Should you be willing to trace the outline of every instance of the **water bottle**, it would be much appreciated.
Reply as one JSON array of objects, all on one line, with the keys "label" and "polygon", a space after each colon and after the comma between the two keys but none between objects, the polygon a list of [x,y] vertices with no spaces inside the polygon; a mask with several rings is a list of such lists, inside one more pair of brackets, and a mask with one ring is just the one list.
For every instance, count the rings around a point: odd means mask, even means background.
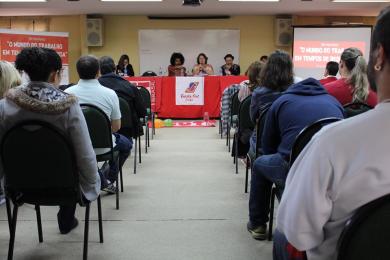
[{"label": "water bottle", "polygon": [[161,66],[159,68],[159,76],[163,76],[163,70]]},{"label": "water bottle", "polygon": [[204,112],[204,115],[203,120],[206,124],[206,126],[209,126],[209,113],[208,112]]}]

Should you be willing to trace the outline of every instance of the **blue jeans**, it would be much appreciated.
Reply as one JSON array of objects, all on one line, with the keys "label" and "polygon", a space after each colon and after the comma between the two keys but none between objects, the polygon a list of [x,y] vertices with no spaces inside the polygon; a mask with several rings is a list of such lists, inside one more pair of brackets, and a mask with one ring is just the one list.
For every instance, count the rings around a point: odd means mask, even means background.
[{"label": "blue jeans", "polygon": [[110,161],[110,170],[108,174],[107,179],[112,183],[116,181],[119,171],[119,170],[123,165],[130,154],[133,144],[133,142],[131,138],[129,139],[126,137],[120,134],[116,133],[114,133],[114,135],[116,139],[116,145],[114,148],[115,151],[119,151],[119,165],[115,160],[114,162]]},{"label": "blue jeans", "polygon": [[286,250],[288,242],[286,238],[283,233],[276,229],[274,232],[273,241],[274,241],[273,246],[273,260],[289,260],[289,256],[287,250]]},{"label": "blue jeans", "polygon": [[289,168],[287,163],[280,154],[276,153],[277,154],[263,155],[256,159],[253,166],[251,176],[251,183],[249,205],[249,218],[251,223],[255,226],[264,225],[268,222],[270,209],[269,206],[271,194],[271,189],[274,182],[278,187],[283,189]]}]

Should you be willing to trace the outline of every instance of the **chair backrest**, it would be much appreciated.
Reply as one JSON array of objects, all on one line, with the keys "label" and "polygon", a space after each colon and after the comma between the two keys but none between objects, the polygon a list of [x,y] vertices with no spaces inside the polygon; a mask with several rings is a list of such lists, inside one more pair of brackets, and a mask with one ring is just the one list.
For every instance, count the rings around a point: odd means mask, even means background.
[{"label": "chair backrest", "polygon": [[345,105],[344,104],[345,117],[347,118],[352,117],[357,115],[368,111],[372,109],[374,107],[372,107],[367,104],[359,102],[352,102],[354,103],[349,103]]},{"label": "chair backrest", "polygon": [[264,128],[267,115],[270,108],[272,104],[272,102],[266,104],[264,104],[261,109],[261,111],[259,117],[257,121],[256,130],[256,158],[260,155],[261,145],[261,140]]},{"label": "chair backrest", "polygon": [[143,99],[143,103],[144,103],[146,109],[151,109],[151,96],[149,92],[146,88],[142,87],[140,87],[138,88]]},{"label": "chair backrest", "polygon": [[111,123],[110,119],[107,116],[101,109],[96,106],[89,104],[81,104],[81,108],[87,123],[88,129],[92,144],[94,148],[112,148],[113,146],[112,138]]},{"label": "chair backrest", "polygon": [[81,193],[79,187],[78,171],[73,147],[71,142],[67,136],[61,131],[52,125],[46,122],[35,120],[30,120],[18,123],[6,132],[1,142],[1,156],[4,175],[4,182],[5,192],[10,199],[15,203],[27,203],[45,205],[55,205],[81,202]]},{"label": "chair backrest", "polygon": [[295,160],[304,148],[310,141],[314,135],[326,125],[341,120],[341,118],[329,117],[330,118],[325,118],[321,119],[306,127],[298,134],[294,142],[290,155],[290,167],[292,166]]},{"label": "chair backrest", "polygon": [[250,95],[244,99],[240,104],[239,108],[238,119],[239,120],[238,127],[239,131],[241,131],[245,129],[248,129],[253,130],[255,126],[251,119],[250,118],[250,108],[251,100],[252,96]]},{"label": "chair backrest", "polygon": [[133,126],[133,121],[130,107],[128,103],[124,98],[120,97],[119,98],[119,103],[121,114],[121,128],[132,128]]},{"label": "chair backrest", "polygon": [[239,110],[240,102],[238,98],[238,91],[234,93],[231,98],[230,109],[230,116],[232,117],[234,115],[238,115]]},{"label": "chair backrest", "polygon": [[386,195],[365,205],[358,209],[350,220],[346,224],[339,238],[337,247],[338,253],[337,260],[367,260],[365,259],[375,260],[390,259],[389,240],[390,242],[390,195]]},{"label": "chair backrest", "polygon": [[143,73],[142,76],[145,77],[150,77],[157,76],[157,74],[153,71],[147,71]]}]

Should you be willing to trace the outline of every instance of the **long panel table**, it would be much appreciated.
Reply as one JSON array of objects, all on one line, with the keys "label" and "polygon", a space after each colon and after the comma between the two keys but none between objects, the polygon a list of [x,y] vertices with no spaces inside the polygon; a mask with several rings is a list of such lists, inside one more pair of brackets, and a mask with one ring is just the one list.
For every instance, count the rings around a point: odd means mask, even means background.
[{"label": "long panel table", "polygon": [[247,76],[210,76],[204,77],[204,105],[176,105],[176,77],[127,77],[126,79],[138,86],[146,87],[150,91],[152,99],[152,109],[157,113],[159,118],[202,118],[207,111],[210,117],[220,117],[220,102],[223,91],[229,86],[233,84],[237,84],[247,79]]}]

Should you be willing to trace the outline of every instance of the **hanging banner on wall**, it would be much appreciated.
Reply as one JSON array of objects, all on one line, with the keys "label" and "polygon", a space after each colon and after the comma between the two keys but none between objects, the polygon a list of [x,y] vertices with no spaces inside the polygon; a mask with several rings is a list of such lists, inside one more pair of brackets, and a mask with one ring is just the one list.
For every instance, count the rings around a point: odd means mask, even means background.
[{"label": "hanging banner on wall", "polygon": [[176,77],[176,105],[199,105],[204,106],[204,77]]},{"label": "hanging banner on wall", "polygon": [[61,58],[63,67],[62,78],[61,84],[69,84],[69,71],[68,48],[68,38],[69,34],[62,32],[37,32],[21,31],[0,29],[0,60],[5,60],[11,62],[15,62],[16,56],[23,48],[28,47],[43,47],[53,49],[58,53]]}]

